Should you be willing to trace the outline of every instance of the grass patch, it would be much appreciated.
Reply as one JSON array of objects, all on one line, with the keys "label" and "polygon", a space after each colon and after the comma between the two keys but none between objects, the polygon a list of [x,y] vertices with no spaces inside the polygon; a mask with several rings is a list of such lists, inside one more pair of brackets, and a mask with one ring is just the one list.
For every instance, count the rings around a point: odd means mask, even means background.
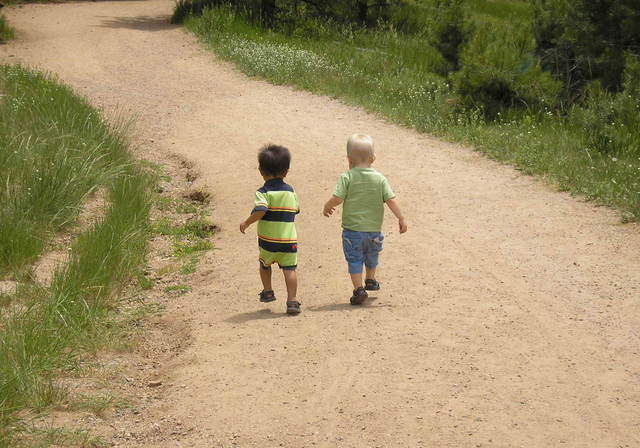
[{"label": "grass patch", "polygon": [[[185,26],[200,37],[203,43],[225,60],[232,61],[246,74],[265,79],[275,84],[283,84],[338,98],[401,124],[454,141],[469,144],[491,157],[512,164],[525,173],[541,175],[559,188],[620,209],[629,220],[640,220],[640,152],[637,144],[628,144],[625,150],[614,153],[593,149],[586,128],[549,109],[536,110],[521,106],[496,115],[495,120],[487,121],[480,109],[459,107],[459,95],[448,79],[442,76],[445,62],[424,34],[402,34],[390,27],[371,29],[349,27],[341,28],[314,23],[312,31],[307,33],[286,33],[262,28],[231,8],[223,6],[205,10],[201,17],[187,17]],[[505,27],[508,21],[531,20],[531,5],[527,2],[474,0],[467,5],[474,26],[484,23],[483,31],[494,26]],[[479,35],[473,43],[488,50],[487,57],[496,59],[495,69],[500,71],[513,55],[495,43],[477,41],[483,37]],[[640,142],[640,135],[635,128],[631,142]],[[521,86],[533,85],[526,78],[518,79]],[[521,65],[511,64],[508,69],[521,70]]]},{"label": "grass patch", "polygon": [[213,249],[213,244],[208,238],[215,233],[217,227],[206,219],[202,203],[195,203],[182,199],[167,198],[161,196],[155,201],[160,210],[182,214],[191,214],[192,218],[181,224],[176,224],[172,218],[164,217],[156,220],[153,224],[153,231],[157,234],[170,237],[172,241],[172,255],[178,259],[178,263],[173,263],[160,270],[158,274],[162,275],[177,272],[183,275],[189,275],[195,273],[201,256],[207,251]]},{"label": "grass patch", "polygon": [[188,221],[181,225],[175,225],[170,218],[161,218],[154,223],[154,228],[155,232],[161,235],[179,237],[183,236],[193,238],[206,238],[214,234],[216,227],[204,219],[200,217]]},{"label": "grass patch", "polygon": [[[52,233],[72,224],[85,197],[100,186],[108,191],[108,206],[105,215],[72,242],[69,262],[56,272],[50,285],[19,288],[14,299],[21,305],[0,308],[0,447],[16,446],[16,441],[33,436],[20,423],[18,412],[24,409],[39,411],[61,400],[65,394],[55,383],[57,373],[76,369],[82,352],[94,350],[113,334],[115,298],[144,260],[149,232],[150,189],[153,178],[140,169],[129,153],[123,132],[106,124],[103,118],[82,99],[50,78],[18,66],[1,66],[0,71],[0,87],[6,94],[0,102],[0,178],[9,188],[0,192],[0,263],[6,274],[23,268],[38,255]],[[38,440],[51,439],[52,444],[74,443],[81,435],[54,430],[49,434],[38,434]]]},{"label": "grass patch", "polygon": [[191,255],[199,252],[203,252],[212,249],[213,245],[210,241],[199,239],[195,241],[178,241],[174,243],[173,248],[174,254],[178,257],[182,257]]},{"label": "grass patch", "polygon": [[102,438],[91,435],[89,431],[78,429],[52,428],[47,429],[29,430],[25,435],[25,439],[11,446],[14,448],[48,448],[53,446],[58,447],[73,447],[96,448],[108,447],[108,445]]},{"label": "grass patch", "polygon": [[104,417],[108,410],[114,408],[122,408],[128,405],[127,401],[121,398],[116,397],[110,394],[103,395],[89,395],[76,397],[68,403],[66,409],[72,411],[84,411],[89,412],[98,417]]},{"label": "grass patch", "polygon": [[199,256],[197,255],[192,255],[180,268],[179,272],[183,275],[188,275],[192,274],[196,272],[199,261]]},{"label": "grass patch", "polygon": [[141,290],[148,290],[152,289],[155,284],[154,280],[147,277],[144,273],[140,272],[139,271],[136,275],[136,279]]},{"label": "grass patch", "polygon": [[174,292],[179,294],[180,295],[185,294],[192,291],[191,287],[187,285],[173,285],[165,288],[164,287],[164,292],[170,293]]},{"label": "grass patch", "polygon": [[192,202],[173,198],[170,197],[158,196],[155,202],[155,206],[158,210],[165,211],[174,211],[179,214],[190,215],[196,215],[200,214],[201,209],[198,205]]},{"label": "grass patch", "polygon": [[0,14],[0,43],[7,41],[13,38],[14,36],[14,32],[12,28],[8,25],[4,16]]}]

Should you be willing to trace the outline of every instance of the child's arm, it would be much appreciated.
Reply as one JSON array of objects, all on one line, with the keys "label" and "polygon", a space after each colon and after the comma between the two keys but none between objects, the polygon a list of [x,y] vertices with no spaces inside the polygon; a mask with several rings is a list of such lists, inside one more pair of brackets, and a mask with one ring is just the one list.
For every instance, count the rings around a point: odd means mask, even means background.
[{"label": "child's arm", "polygon": [[335,210],[336,207],[343,203],[343,199],[334,195],[325,203],[323,211],[323,215],[327,217],[331,216]]},{"label": "child's arm", "polygon": [[244,234],[246,229],[252,224],[255,222],[259,221],[266,213],[266,211],[255,211],[251,213],[251,214],[247,219],[240,224],[240,232]]},{"label": "child's arm", "polygon": [[246,229],[252,224],[262,219],[265,215],[268,210],[269,201],[265,192],[260,190],[255,192],[254,204],[254,208],[251,213],[249,217],[240,224],[240,232],[244,234]]},{"label": "child's arm", "polygon": [[386,201],[386,204],[398,220],[399,224],[399,231],[401,234],[407,232],[407,225],[405,219],[395,198],[391,198]]}]

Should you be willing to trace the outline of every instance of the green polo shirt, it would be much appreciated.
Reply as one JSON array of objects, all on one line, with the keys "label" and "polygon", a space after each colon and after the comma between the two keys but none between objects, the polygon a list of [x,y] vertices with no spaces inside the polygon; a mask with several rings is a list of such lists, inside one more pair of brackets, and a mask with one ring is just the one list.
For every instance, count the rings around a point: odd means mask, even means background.
[{"label": "green polo shirt", "polygon": [[339,179],[333,194],[344,200],[342,216],[342,228],[350,230],[364,232],[380,232],[384,214],[384,203],[395,196],[385,176],[372,168],[360,168],[356,167],[342,174]]}]

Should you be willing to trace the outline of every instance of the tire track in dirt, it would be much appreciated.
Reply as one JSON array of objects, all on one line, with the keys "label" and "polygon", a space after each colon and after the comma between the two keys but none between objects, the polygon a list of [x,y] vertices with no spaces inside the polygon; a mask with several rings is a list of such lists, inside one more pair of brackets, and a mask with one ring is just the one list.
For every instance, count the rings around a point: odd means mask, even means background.
[{"label": "tire track in dirt", "polygon": [[[512,447],[525,446],[619,447],[640,445],[639,263],[640,233],[637,225],[620,225],[618,213],[586,204],[463,148],[394,125],[336,101],[246,78],[199,47],[194,38],[166,22],[173,3],[165,0],[32,5],[8,9],[8,18],[18,29],[18,40],[0,48],[2,61],[20,60],[52,71],[103,108],[137,116],[136,140],[147,157],[158,161],[176,154],[189,159],[202,175],[199,181],[213,192],[215,222],[222,227],[216,250],[207,256],[192,293],[166,311],[190,316],[194,343],[176,362],[163,404],[139,419],[150,425],[164,417],[190,422],[194,430],[175,435],[153,435],[123,442],[121,446],[339,446],[343,447],[388,446]],[[379,297],[363,309],[348,306],[349,283],[340,251],[338,219],[326,221],[319,212],[345,162],[343,150],[346,136],[358,130],[374,135],[378,150],[377,168],[388,175],[409,218],[410,232],[400,237],[388,215]],[[298,226],[301,239],[300,290],[305,311],[297,318],[286,318],[281,300],[268,308],[257,302],[258,281],[255,239],[238,233],[235,226],[250,209],[252,193],[260,184],[255,157],[257,147],[268,140],[292,147],[294,158],[289,180],[300,194],[302,209]],[[125,415],[116,425],[135,427],[134,417]]]}]

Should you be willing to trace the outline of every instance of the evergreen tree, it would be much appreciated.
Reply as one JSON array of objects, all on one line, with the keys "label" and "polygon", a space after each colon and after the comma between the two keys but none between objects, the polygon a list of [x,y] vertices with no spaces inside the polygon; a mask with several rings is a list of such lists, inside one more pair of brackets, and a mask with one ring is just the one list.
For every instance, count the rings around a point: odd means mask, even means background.
[{"label": "evergreen tree", "polygon": [[535,12],[534,31],[537,44],[537,52],[542,59],[544,67],[564,82],[566,99],[574,100],[581,95],[583,88],[589,81],[598,80],[606,90],[613,92],[619,91],[622,87],[626,53],[640,55],[640,0],[535,0]]},{"label": "evergreen tree", "polygon": [[432,0],[431,8],[431,14],[429,22],[429,35],[431,45],[439,51],[447,62],[448,66],[443,75],[460,69],[460,53],[464,44],[468,41],[471,34],[470,26],[465,17],[463,0]]}]

